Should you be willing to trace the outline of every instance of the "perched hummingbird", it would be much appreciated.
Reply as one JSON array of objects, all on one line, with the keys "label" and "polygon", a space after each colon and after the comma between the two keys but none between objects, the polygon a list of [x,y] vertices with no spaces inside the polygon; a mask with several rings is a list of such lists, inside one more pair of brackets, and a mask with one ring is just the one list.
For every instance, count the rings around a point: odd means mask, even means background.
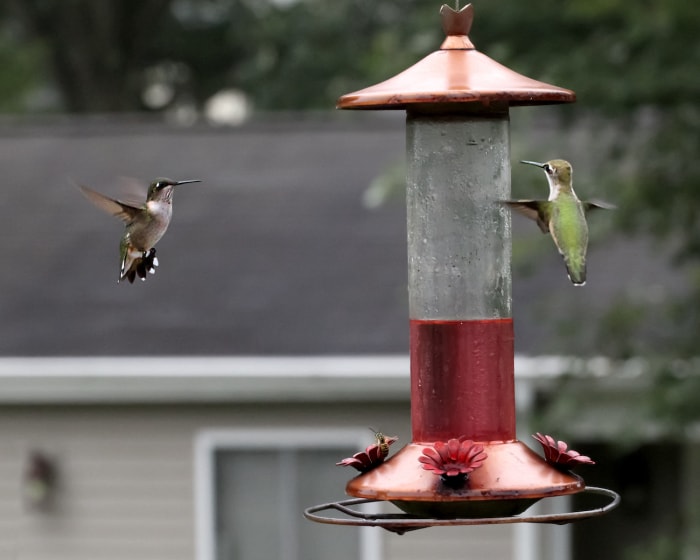
[{"label": "perched hummingbird", "polygon": [[548,200],[516,200],[504,201],[509,206],[535,221],[543,233],[550,233],[560,253],[563,257],[569,278],[575,286],[584,286],[586,281],[586,256],[588,241],[588,228],[586,218],[587,211],[595,209],[611,209],[615,207],[604,203],[579,200],[572,187],[572,167],[569,162],[561,159],[557,159],[542,163],[522,160],[522,163],[538,166],[544,170],[548,181],[550,192]]},{"label": "perched hummingbird", "polygon": [[120,244],[120,269],[119,282],[125,278],[132,284],[136,276],[145,281],[148,272],[155,273],[155,268],[158,264],[154,247],[164,234],[168,227],[172,216],[172,198],[174,187],[178,185],[200,182],[198,179],[194,180],[175,181],[166,178],[157,178],[150,184],[145,202],[140,208],[105,196],[85,186],[79,186],[85,196],[99,208],[121,219],[127,225]]}]

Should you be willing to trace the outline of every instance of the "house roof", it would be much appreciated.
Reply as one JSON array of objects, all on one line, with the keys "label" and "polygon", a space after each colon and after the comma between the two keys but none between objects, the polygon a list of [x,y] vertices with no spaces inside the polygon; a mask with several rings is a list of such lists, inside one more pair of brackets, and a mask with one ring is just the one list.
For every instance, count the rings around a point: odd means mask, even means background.
[{"label": "house roof", "polygon": [[[372,210],[363,205],[363,194],[372,180],[404,156],[404,121],[393,113],[282,118],[250,123],[232,130],[200,126],[189,128],[108,120],[0,124],[0,161],[4,182],[0,209],[4,235],[0,239],[5,271],[0,277],[0,356],[267,355],[367,354],[404,353],[408,350],[405,207],[400,196]],[[610,268],[649,277],[659,273],[659,262],[645,257],[652,252],[635,240],[591,248],[591,280],[585,289],[573,289],[567,281],[558,255],[553,249],[529,276],[514,274],[513,293],[517,351],[533,354],[557,351],[551,344],[557,326],[542,320],[537,305],[560,306],[561,310],[603,306],[625,288],[625,278],[610,273]],[[138,177],[146,185],[153,177],[198,178],[204,182],[177,189],[172,226],[158,245],[159,270],[144,283],[118,284],[118,246],[123,224],[91,206],[74,186],[78,182],[118,197],[117,180],[121,176]],[[514,217],[514,231],[532,231],[531,224]]]},{"label": "house roof", "polygon": [[[167,126],[110,123],[62,124],[4,129],[0,135],[0,160],[5,180],[1,210],[5,232],[0,241],[7,269],[0,279],[0,353],[7,355],[298,354],[401,351],[407,348],[405,287],[406,261],[404,210],[401,202],[370,211],[363,206],[362,194],[371,180],[403,153],[403,126],[394,119],[360,123],[356,120],[255,123],[240,129],[193,128],[184,130]],[[172,227],[158,245],[159,270],[145,282],[118,284],[118,247],[123,225],[87,203],[73,183],[85,184],[107,194],[118,195],[117,180],[121,175],[141,178],[146,185],[153,177],[201,178],[203,183],[180,188],[175,195]]]}]

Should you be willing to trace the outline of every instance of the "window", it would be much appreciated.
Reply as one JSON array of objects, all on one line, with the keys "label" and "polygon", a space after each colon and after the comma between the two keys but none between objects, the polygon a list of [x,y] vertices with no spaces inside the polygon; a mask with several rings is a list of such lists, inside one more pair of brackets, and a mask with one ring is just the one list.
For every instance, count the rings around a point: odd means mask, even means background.
[{"label": "window", "polygon": [[380,529],[339,526],[314,523],[303,518],[303,510],[312,505],[343,499],[345,483],[356,472],[334,466],[336,462],[367,445],[367,437],[363,431],[300,429],[212,430],[201,433],[196,442],[197,560],[368,560],[380,560]]}]

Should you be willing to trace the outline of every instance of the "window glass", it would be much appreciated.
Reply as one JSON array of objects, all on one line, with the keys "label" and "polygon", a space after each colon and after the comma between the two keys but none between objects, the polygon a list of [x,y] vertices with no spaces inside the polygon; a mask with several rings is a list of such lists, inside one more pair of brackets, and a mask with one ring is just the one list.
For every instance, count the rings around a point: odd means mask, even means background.
[{"label": "window glass", "polygon": [[335,463],[354,452],[346,448],[305,449],[222,449],[215,452],[215,503],[217,560],[339,560],[359,560],[360,540],[356,528],[319,524],[306,520],[302,513],[306,507],[343,497],[349,473],[346,469],[335,468]]}]

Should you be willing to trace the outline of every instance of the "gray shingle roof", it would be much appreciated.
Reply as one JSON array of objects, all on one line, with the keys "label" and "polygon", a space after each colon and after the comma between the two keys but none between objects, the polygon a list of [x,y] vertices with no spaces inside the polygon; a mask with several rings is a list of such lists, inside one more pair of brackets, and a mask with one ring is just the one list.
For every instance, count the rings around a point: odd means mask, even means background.
[{"label": "gray shingle roof", "polygon": [[[2,208],[5,233],[0,240],[6,266],[0,281],[1,336],[0,353],[7,355],[328,353],[401,351],[405,349],[405,228],[401,201],[369,212],[360,198],[369,181],[403,152],[403,127],[395,120],[380,124],[322,121],[251,125],[239,130],[189,129],[111,124],[76,127],[69,125],[8,129],[0,137],[0,161],[5,179]],[[134,285],[118,284],[118,246],[123,224],[91,206],[71,183],[76,180],[111,195],[118,176],[140,177],[146,183],[160,174],[177,178],[199,177],[205,182],[176,192],[172,226],[158,246],[160,266],[156,275]]]},{"label": "gray shingle roof", "polygon": [[[0,279],[0,355],[310,354],[406,352],[407,346],[405,207],[400,197],[372,211],[363,206],[362,195],[371,180],[402,156],[404,148],[403,120],[394,116],[352,116],[348,118],[328,117],[250,124],[238,129],[174,128],[164,125],[139,125],[114,122],[45,124],[0,127],[0,167],[3,171],[1,248],[5,267]],[[120,222],[92,207],[72,184],[75,180],[114,196],[117,177],[127,175],[148,181],[157,176],[203,179],[203,183],[176,191],[172,226],[158,246],[159,271],[145,283],[117,284]],[[607,273],[606,266],[616,265],[630,246],[610,247],[611,257],[592,249],[589,287],[572,290],[554,249],[531,277],[515,277],[514,292],[517,349],[526,352],[547,352],[551,326],[542,323],[534,304],[539,301],[582,306],[614,297],[623,280]],[[515,230],[530,231],[531,225],[514,218]],[[641,267],[659,267],[645,261]]]}]

